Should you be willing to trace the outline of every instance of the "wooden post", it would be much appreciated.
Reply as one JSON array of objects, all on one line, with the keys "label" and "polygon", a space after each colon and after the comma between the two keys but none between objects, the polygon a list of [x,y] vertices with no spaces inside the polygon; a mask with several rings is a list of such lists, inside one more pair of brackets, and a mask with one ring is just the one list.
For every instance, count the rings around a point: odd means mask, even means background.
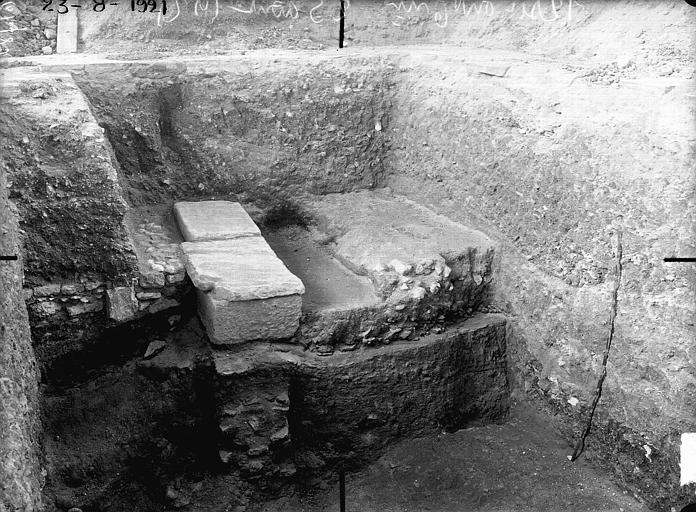
[{"label": "wooden post", "polygon": [[76,53],[78,48],[78,21],[77,8],[71,8],[67,13],[58,15],[57,32],[57,44],[56,49],[57,53]]},{"label": "wooden post", "polygon": [[345,15],[345,11],[344,0],[340,0],[340,9],[339,32],[339,48],[343,48],[344,42]]},{"label": "wooden post", "polygon": [[340,505],[340,512],[346,512],[346,507],[345,484],[345,472],[342,468],[339,472],[339,483]]}]

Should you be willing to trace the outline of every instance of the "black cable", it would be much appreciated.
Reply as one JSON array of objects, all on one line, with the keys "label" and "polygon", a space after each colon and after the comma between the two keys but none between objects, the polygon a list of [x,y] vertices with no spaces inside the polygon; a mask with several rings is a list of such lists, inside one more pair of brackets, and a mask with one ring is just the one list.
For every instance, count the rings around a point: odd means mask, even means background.
[{"label": "black cable", "polygon": [[601,395],[603,383],[607,374],[607,363],[612,342],[615,330],[615,318],[617,313],[618,293],[622,275],[622,241],[621,232],[617,231],[617,253],[615,269],[615,279],[612,296],[612,302],[609,319],[610,327],[603,356],[602,371],[599,378],[587,423],[581,437],[576,444],[573,453],[568,459],[574,461],[583,453],[585,440],[589,434],[591,427],[594,414]]}]

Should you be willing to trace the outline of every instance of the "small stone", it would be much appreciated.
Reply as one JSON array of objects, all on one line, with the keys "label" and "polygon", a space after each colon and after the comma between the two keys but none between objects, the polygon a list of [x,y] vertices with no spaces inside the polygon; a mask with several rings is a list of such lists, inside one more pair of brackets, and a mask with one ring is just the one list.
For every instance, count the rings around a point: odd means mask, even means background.
[{"label": "small stone", "polygon": [[142,288],[150,289],[155,288],[162,288],[165,284],[165,276],[160,272],[149,272],[147,273],[142,273],[139,279],[139,283]]},{"label": "small stone", "polygon": [[184,267],[183,263],[177,259],[171,258],[165,266],[163,271],[167,274],[176,274],[183,271]]},{"label": "small stone", "polygon": [[45,55],[49,55],[53,53],[53,48],[49,45],[42,47],[42,53]]},{"label": "small stone", "polygon": [[143,311],[147,309],[150,305],[150,303],[148,302],[140,302],[138,308],[138,310],[142,312]]},{"label": "small stone", "polygon": [[82,509],[81,509],[77,507],[73,507],[68,510],[68,512],[82,512]]},{"label": "small stone", "polygon": [[172,325],[173,326],[178,323],[181,319],[181,315],[173,315],[168,318],[168,322],[171,328]]},{"label": "small stone", "polygon": [[136,295],[137,299],[142,300],[153,300],[161,298],[161,293],[159,292],[137,292]]},{"label": "small stone", "polygon": [[373,272],[380,273],[385,272],[389,270],[388,266],[383,263],[377,263],[373,268]]},{"label": "small stone", "polygon": [[43,297],[54,296],[60,294],[61,285],[57,284],[53,284],[51,285],[47,285],[41,286],[34,288],[34,295],[37,297]]},{"label": "small stone", "polygon": [[333,354],[334,350],[333,347],[326,345],[320,345],[317,349],[317,353],[321,356],[327,356]]},{"label": "small stone", "polygon": [[270,439],[272,442],[276,442],[284,440],[288,438],[289,438],[289,431],[287,426],[283,427],[283,428],[276,432],[271,435]]},{"label": "small stone", "polygon": [[570,397],[567,401],[570,405],[574,407],[578,405],[579,401],[576,397]]},{"label": "small stone", "polygon": [[104,283],[100,281],[89,281],[91,282],[86,282],[84,285],[84,289],[87,291],[91,291],[103,285],[104,285]]},{"label": "small stone", "polygon": [[50,40],[56,39],[57,35],[57,31],[55,29],[51,28],[45,28],[44,33],[45,37]]},{"label": "small stone", "polygon": [[166,282],[169,284],[173,284],[178,283],[183,281],[185,277],[185,272],[181,272],[172,274],[166,276]]},{"label": "small stone", "polygon": [[130,320],[134,318],[138,307],[137,302],[133,288],[129,287],[117,287],[111,290],[107,290],[107,301],[109,318],[118,322],[122,322]]},{"label": "small stone", "polygon": [[402,275],[407,275],[412,272],[413,268],[412,266],[401,261],[396,259],[394,259],[389,262],[389,266],[396,272]]},{"label": "small stone", "polygon": [[170,500],[176,500],[179,496],[179,492],[171,485],[167,487],[166,494],[166,498]]},{"label": "small stone", "polygon": [[267,445],[260,445],[249,448],[247,451],[247,455],[251,456],[252,457],[257,457],[264,454],[268,453],[269,449]]},{"label": "small stone", "polygon": [[220,461],[224,464],[228,464],[231,460],[232,452],[231,452],[224,450],[220,450],[219,453],[219,457]]},{"label": "small stone", "polygon": [[148,346],[144,355],[144,359],[149,359],[153,357],[163,350],[166,346],[166,342],[162,340],[153,340]]},{"label": "small stone", "polygon": [[61,287],[61,291],[63,294],[70,295],[74,295],[84,290],[84,286],[80,284],[63,284]]},{"label": "small stone", "polygon": [[31,26],[35,27],[39,27],[41,24],[40,20],[37,18],[36,18],[31,21]]},{"label": "small stone", "polygon": [[88,313],[97,312],[103,310],[103,303],[100,301],[93,302],[84,304],[72,305],[67,307],[68,312],[71,317],[82,315]]},{"label": "small stone", "polygon": [[433,266],[434,266],[433,262],[423,261],[421,261],[416,265],[415,272],[418,275],[423,275],[428,274],[433,270]]},{"label": "small stone", "polygon": [[411,290],[410,294],[415,300],[419,300],[423,299],[426,295],[426,289],[420,286],[416,286]]},{"label": "small stone", "polygon": [[151,304],[149,309],[150,313],[157,313],[173,307],[179,306],[181,304],[177,300],[173,299],[161,299]]},{"label": "small stone", "polygon": [[397,334],[401,333],[402,329],[400,328],[390,328],[389,332],[387,334],[384,338],[385,341],[389,341],[393,339]]},{"label": "small stone", "polygon": [[658,75],[663,76],[667,76],[671,75],[674,71],[674,67],[670,64],[664,64],[664,65],[660,67],[658,71]]},{"label": "small stone", "polygon": [[57,314],[62,310],[62,306],[58,303],[50,301],[45,301],[32,305],[31,309],[37,315],[42,317],[53,316]]}]

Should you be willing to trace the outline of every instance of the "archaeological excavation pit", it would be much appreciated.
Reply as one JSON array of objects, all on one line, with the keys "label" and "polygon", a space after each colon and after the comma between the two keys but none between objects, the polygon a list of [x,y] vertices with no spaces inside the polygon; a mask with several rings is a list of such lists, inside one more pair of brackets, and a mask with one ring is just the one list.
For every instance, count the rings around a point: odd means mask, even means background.
[{"label": "archaeological excavation pit", "polygon": [[344,493],[347,511],[679,511],[696,499],[684,436],[696,431],[695,283],[693,263],[666,260],[696,256],[694,225],[694,55],[690,52],[696,9],[683,2],[400,2],[168,2],[168,14],[137,13],[126,3],[99,11],[89,1],[65,15],[24,1],[0,2],[1,42],[0,87],[0,511],[339,511]]}]

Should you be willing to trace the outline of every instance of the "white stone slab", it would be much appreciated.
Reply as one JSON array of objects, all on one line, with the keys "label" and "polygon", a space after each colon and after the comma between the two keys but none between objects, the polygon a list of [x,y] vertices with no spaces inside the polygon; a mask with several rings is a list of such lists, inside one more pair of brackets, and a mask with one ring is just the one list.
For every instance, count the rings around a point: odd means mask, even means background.
[{"label": "white stone slab", "polygon": [[696,433],[683,433],[681,436],[681,446],[680,450],[681,462],[680,461],[681,476],[680,480],[681,486],[696,483]]},{"label": "white stone slab", "polygon": [[298,277],[291,273],[262,237],[245,237],[240,239],[203,242],[185,242],[181,244],[185,259],[186,269],[193,283],[199,290],[212,292],[215,299],[233,301],[255,300],[304,293],[304,286]]},{"label": "white stone slab", "polygon": [[57,53],[76,53],[78,49],[78,8],[72,8],[66,13],[58,16],[57,29],[57,44],[56,49]]},{"label": "white stone slab", "polygon": [[212,342],[216,344],[236,344],[250,341],[283,339],[292,337],[298,328],[301,312],[302,298],[299,294],[276,297],[259,300],[239,301],[215,300],[213,293],[198,291],[198,309],[200,317]]},{"label": "white stone slab", "polygon": [[247,341],[290,338],[298,328],[301,314],[302,299],[305,289],[303,283],[289,271],[262,237],[244,237],[239,239],[201,242],[185,242],[181,243],[187,271],[194,285],[199,291],[198,303],[199,313],[212,341],[219,344],[241,343]]},{"label": "white stone slab", "polygon": [[200,202],[178,202],[173,206],[184,240],[192,242],[233,239],[252,236],[261,236],[260,230],[239,203],[224,201],[204,201]]}]

